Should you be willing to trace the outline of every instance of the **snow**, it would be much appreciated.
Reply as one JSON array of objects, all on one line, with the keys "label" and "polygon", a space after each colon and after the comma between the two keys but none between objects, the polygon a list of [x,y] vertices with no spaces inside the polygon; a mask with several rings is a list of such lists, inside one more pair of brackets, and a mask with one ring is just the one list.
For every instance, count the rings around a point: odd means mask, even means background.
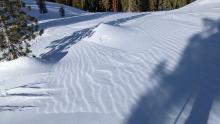
[{"label": "snow", "polygon": [[29,74],[27,73],[42,72],[45,70],[48,70],[45,68],[49,68],[48,65],[44,64],[42,60],[42,63],[40,60],[32,58],[28,58],[22,57],[16,60],[13,60],[8,62],[8,61],[1,62],[0,64],[0,68],[1,78],[9,76],[24,75]]},{"label": "snow", "polygon": [[[31,7],[31,11],[29,11],[29,14],[33,16],[38,18],[39,22],[47,22],[55,20],[58,20],[60,17],[59,13],[59,9],[62,5],[63,6],[65,7],[66,17],[68,17],[77,16],[85,13],[84,11],[71,7],[65,5],[53,3],[51,2],[47,2],[47,7],[49,11],[49,13],[43,14],[43,15],[38,12],[38,7],[35,1],[33,0],[22,0],[25,1],[26,5]],[[26,11],[28,11],[27,9]]]},{"label": "snow", "polygon": [[63,18],[59,17],[56,9],[61,5],[54,3],[47,3],[49,11],[46,15],[39,15],[35,2],[31,0],[25,0],[26,4],[31,5],[33,9],[29,12],[40,19],[40,27],[45,29],[45,33],[32,42],[32,50],[36,58],[21,58],[8,62],[0,62],[0,122],[5,124],[24,123],[36,124],[40,123],[51,124],[61,123],[98,124],[140,124],[144,123],[155,124],[168,124],[172,123],[181,124],[183,123],[188,124],[216,124],[220,122],[219,104],[220,105],[218,88],[220,80],[219,75],[220,31],[220,2],[217,0],[198,0],[187,6],[177,10],[148,13],[89,13],[71,7],[63,6],[67,11],[67,16]]},{"label": "snow", "polygon": [[[146,44],[143,39],[149,39],[149,40],[151,39],[144,34],[146,33],[137,29],[139,28],[133,28],[126,26],[116,26],[108,24],[103,24],[103,23],[93,30],[94,34],[92,36],[87,39],[86,38],[83,40],[86,40],[97,43],[98,44],[107,46],[111,47],[128,51],[143,51],[148,49],[152,47],[154,43],[153,42],[149,42],[146,46]],[[120,39],[123,37],[123,40]]]},{"label": "snow", "polygon": [[212,1],[208,0],[198,0],[198,4],[202,5],[209,4],[213,4],[220,3],[220,1],[218,0],[210,0]]}]

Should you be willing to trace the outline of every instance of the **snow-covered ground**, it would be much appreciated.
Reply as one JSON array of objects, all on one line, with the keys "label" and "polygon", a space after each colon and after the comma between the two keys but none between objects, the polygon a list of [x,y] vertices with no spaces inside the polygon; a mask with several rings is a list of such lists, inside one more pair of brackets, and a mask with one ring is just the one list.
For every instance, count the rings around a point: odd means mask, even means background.
[{"label": "snow-covered ground", "polygon": [[59,17],[58,10],[60,5],[55,3],[47,3],[49,13],[44,15],[40,15],[34,0],[25,0],[26,4],[32,6],[30,14],[39,18],[40,28],[45,28],[45,33],[32,42],[32,48],[33,54],[38,58],[21,58],[8,62],[0,62],[0,124],[37,124],[41,123],[50,124],[163,124],[216,124],[220,123],[220,67],[220,0],[198,0],[187,6],[177,10],[149,13],[89,13],[70,7],[64,6],[67,14],[64,18]]}]

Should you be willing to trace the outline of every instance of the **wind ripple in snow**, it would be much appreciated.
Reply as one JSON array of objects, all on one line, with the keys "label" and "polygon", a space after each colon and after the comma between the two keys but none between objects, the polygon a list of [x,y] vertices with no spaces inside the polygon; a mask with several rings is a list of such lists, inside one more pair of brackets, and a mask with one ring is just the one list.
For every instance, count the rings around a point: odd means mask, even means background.
[{"label": "wind ripple in snow", "polygon": [[[52,81],[55,85],[56,88],[60,88],[61,90],[59,95],[52,96],[51,100],[48,102],[49,106],[47,106],[40,108],[40,112],[53,113],[58,113],[62,112],[66,113],[77,112],[111,113],[115,114],[119,117],[125,117],[131,110],[132,106],[136,103],[139,96],[145,92],[147,87],[149,92],[155,88],[158,84],[153,79],[149,79],[152,71],[156,67],[154,66],[162,60],[160,59],[165,57],[172,58],[176,58],[176,62],[180,53],[174,51],[177,54],[172,54],[175,56],[168,56],[173,50],[173,47],[167,48],[167,44],[169,41],[165,43],[161,42],[155,45],[155,47],[144,52],[134,53],[128,53],[123,51],[108,47],[103,46],[87,41],[82,41],[70,48],[68,54],[61,60],[58,63],[54,70],[56,76]],[[184,44],[178,44],[178,46],[174,46],[178,51],[184,48]],[[147,80],[151,80],[151,82],[147,82]]]}]

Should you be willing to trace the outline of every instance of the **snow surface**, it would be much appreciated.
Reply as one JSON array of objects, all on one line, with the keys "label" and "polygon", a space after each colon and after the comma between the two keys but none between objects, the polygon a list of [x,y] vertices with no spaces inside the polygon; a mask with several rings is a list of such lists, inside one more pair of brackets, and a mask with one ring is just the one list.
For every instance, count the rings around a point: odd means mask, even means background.
[{"label": "snow surface", "polygon": [[0,62],[0,123],[7,124],[37,124],[41,123],[50,124],[128,124],[215,124],[220,123],[220,101],[219,96],[220,80],[219,76],[220,72],[220,60],[219,56],[220,50],[220,0],[198,0],[187,6],[176,10],[150,13],[89,13],[70,7],[64,6],[67,12],[67,16],[63,18],[59,17],[58,10],[60,5],[55,3],[46,3],[50,13],[43,15],[39,14],[34,0],[25,0],[26,4],[32,6],[32,9],[29,13],[39,18],[40,28],[45,28],[45,33],[32,42],[32,49],[33,53],[38,58],[21,58],[8,62]]}]

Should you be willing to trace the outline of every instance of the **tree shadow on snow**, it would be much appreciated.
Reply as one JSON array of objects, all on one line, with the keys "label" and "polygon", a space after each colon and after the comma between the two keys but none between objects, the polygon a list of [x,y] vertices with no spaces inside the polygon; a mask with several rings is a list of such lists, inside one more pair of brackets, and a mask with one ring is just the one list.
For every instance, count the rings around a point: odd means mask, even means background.
[{"label": "tree shadow on snow", "polygon": [[[40,55],[42,59],[47,60],[53,63],[55,63],[62,59],[68,52],[68,50],[71,46],[75,44],[82,39],[86,37],[91,37],[93,35],[94,31],[93,29],[100,25],[96,25],[96,26],[89,28],[84,29],[74,32],[72,35],[64,37],[64,38],[59,39],[52,42],[51,43],[47,48],[51,49],[46,53],[44,53]],[[139,14],[141,15],[137,15],[124,18],[119,19],[115,21],[111,21],[106,23],[106,24],[117,25],[118,25],[127,21],[133,20],[133,19],[142,17],[143,16],[147,14]]]},{"label": "tree shadow on snow", "polygon": [[52,42],[51,43],[47,48],[51,49],[50,50],[49,52],[41,54],[41,58],[49,61],[53,63],[55,63],[62,59],[68,52],[68,48],[69,49],[71,45],[75,44],[82,39],[86,37],[90,37],[93,33],[92,28],[88,28],[78,31],[74,32],[72,35],[64,37],[64,38],[56,40]]},{"label": "tree shadow on snow", "polygon": [[106,24],[114,25],[118,25],[125,22],[138,18],[142,17],[150,13],[142,13],[144,14],[140,14],[133,16],[125,18],[118,19],[113,21],[107,22]]},{"label": "tree shadow on snow", "polygon": [[[153,77],[160,77],[159,86],[149,93],[142,97],[133,110],[130,116],[127,121],[127,124],[177,124],[187,105],[192,104],[192,108],[187,116],[187,119],[182,123],[187,124],[207,124],[208,122],[209,116],[213,103],[220,95],[220,80],[219,76],[220,72],[220,20],[216,21],[211,19],[203,19],[204,23],[205,31],[195,35],[190,39],[189,43],[183,52],[181,58],[173,72],[167,73],[166,68],[166,60],[160,63],[155,70]],[[178,108],[178,114],[174,114],[174,118],[168,115],[176,108]]]},{"label": "tree shadow on snow", "polygon": [[108,16],[112,14],[113,13],[96,13],[88,15],[75,16],[63,18],[61,18],[57,20],[57,19],[55,20],[43,23],[42,22],[39,26],[44,29],[52,27],[55,27],[67,25],[80,22],[92,20],[105,17],[106,16]]}]

